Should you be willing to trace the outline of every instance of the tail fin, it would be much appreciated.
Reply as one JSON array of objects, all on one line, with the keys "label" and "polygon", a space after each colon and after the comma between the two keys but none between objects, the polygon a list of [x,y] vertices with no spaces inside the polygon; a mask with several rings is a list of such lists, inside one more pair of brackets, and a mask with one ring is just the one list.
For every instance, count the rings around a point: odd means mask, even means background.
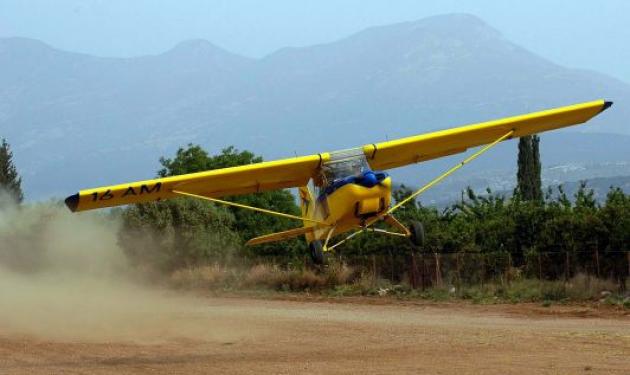
[{"label": "tail fin", "polygon": [[[303,217],[310,217],[314,208],[314,199],[311,191],[308,186],[299,187],[300,202],[301,208],[301,212]],[[307,223],[305,223],[305,226],[308,226]]]},{"label": "tail fin", "polygon": [[[315,200],[311,191],[308,186],[303,186],[299,188],[301,212],[303,217],[311,218],[314,216],[315,208]],[[308,231],[304,233],[308,243],[312,242],[315,238],[313,231]],[[304,221],[304,227],[309,228],[313,227],[316,223]]]}]

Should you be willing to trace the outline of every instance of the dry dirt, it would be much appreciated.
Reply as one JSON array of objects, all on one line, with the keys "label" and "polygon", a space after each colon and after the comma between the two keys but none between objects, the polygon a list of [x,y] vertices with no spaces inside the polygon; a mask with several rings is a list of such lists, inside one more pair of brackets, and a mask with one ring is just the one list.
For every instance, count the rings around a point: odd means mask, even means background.
[{"label": "dry dirt", "polygon": [[[630,319],[622,314],[592,314],[573,307],[550,310],[534,307],[409,304],[380,305],[358,301],[337,303],[237,298],[180,297],[169,299],[171,308],[165,309],[154,304],[146,311],[136,309],[123,320],[109,319],[72,319],[60,328],[46,327],[45,315],[37,330],[32,324],[14,326],[0,320],[0,374],[103,374],[280,373],[365,373],[496,374],[630,374]],[[20,332],[21,328],[30,327],[29,332]]]},{"label": "dry dirt", "polygon": [[117,223],[98,215],[71,215],[55,204],[0,208],[0,374],[103,374],[328,373],[535,374],[630,374],[630,317],[609,308],[571,306],[544,308],[539,305],[477,306],[462,304],[441,305],[398,301],[388,298],[319,299],[315,297],[281,295],[285,300],[185,295],[138,283],[135,268],[128,265],[123,251],[117,245]]}]

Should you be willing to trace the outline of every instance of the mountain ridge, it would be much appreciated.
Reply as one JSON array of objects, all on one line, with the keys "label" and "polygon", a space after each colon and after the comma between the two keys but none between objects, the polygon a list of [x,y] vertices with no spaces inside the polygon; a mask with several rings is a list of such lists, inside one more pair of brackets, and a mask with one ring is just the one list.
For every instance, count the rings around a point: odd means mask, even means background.
[{"label": "mountain ridge", "polygon": [[[280,49],[258,60],[234,54],[205,40],[187,40],[160,54],[126,58],[97,57],[59,50],[40,42],[22,38],[0,39],[0,135],[12,143],[19,169],[24,171],[27,195],[39,197],[61,194],[80,188],[152,176],[158,157],[172,154],[177,147],[191,142],[201,144],[212,152],[232,144],[272,158],[352,147],[367,143],[503,117],[602,97],[618,104],[582,129],[630,135],[625,119],[630,118],[630,85],[599,73],[565,68],[515,45],[475,16],[456,14],[370,28],[333,42],[307,47]],[[575,142],[591,142],[586,136]],[[578,158],[568,150],[566,158]]]}]

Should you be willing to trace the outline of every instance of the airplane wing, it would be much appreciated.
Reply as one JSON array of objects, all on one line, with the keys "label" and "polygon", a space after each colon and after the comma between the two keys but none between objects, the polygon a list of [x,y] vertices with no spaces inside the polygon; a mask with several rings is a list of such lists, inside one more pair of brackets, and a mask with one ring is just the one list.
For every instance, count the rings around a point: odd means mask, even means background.
[{"label": "airplane wing", "polygon": [[373,170],[384,170],[403,166],[463,152],[469,148],[491,143],[511,130],[516,130],[511,138],[523,136],[583,123],[611,106],[612,102],[601,100],[588,102],[512,117],[433,132],[390,141],[366,145],[362,147]]},{"label": "airplane wing", "polygon": [[184,191],[188,193],[212,197],[217,197],[252,193],[306,185],[311,177],[316,174],[322,162],[322,156],[317,155],[298,157],[207,171],[202,172],[96,188],[84,190],[65,199],[65,203],[72,212],[173,198],[177,195],[172,190]]},{"label": "airplane wing", "polygon": [[[177,191],[214,198],[225,196],[246,194],[307,185],[310,178],[317,176],[322,164],[329,160],[330,153],[291,158],[195,173],[84,190],[65,199],[65,203],[72,212],[92,209],[167,199],[177,196],[173,191]],[[466,151],[467,148],[490,143],[514,129],[513,138],[582,123],[608,108],[613,103],[602,100],[590,102],[456,128],[363,146],[363,150],[372,169],[377,170],[389,169]]]}]

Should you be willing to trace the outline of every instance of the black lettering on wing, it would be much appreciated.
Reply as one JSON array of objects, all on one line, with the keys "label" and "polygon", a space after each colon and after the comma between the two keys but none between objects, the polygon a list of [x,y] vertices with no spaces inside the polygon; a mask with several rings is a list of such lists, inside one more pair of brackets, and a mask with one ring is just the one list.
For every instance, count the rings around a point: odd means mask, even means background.
[{"label": "black lettering on wing", "polygon": [[111,189],[109,189],[100,195],[99,201],[100,200],[108,200],[114,198],[114,196],[111,192]]},{"label": "black lettering on wing", "polygon": [[132,186],[129,186],[125,192],[123,193],[121,197],[123,198],[127,196],[128,195],[137,195],[136,192]]},{"label": "black lettering on wing", "polygon": [[156,193],[160,192],[162,184],[161,182],[156,182],[158,183],[154,184],[150,189],[149,186],[145,184],[141,185],[139,194],[147,194]]}]

